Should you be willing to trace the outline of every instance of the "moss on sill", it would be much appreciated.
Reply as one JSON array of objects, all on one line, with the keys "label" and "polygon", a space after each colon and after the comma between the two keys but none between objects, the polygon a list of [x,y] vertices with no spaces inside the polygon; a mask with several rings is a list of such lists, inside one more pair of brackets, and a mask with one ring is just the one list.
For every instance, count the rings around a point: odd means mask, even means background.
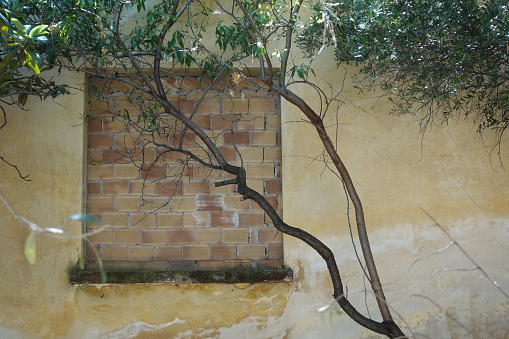
[{"label": "moss on sill", "polygon": [[[266,269],[260,270],[238,269],[211,271],[107,271],[107,284],[114,284],[151,283],[161,283],[165,282],[176,283],[242,283],[281,282],[291,282],[294,274],[290,268],[284,267],[279,269]],[[101,284],[101,274],[99,271],[83,270],[78,266],[74,266],[69,271],[69,280],[71,284]]]}]

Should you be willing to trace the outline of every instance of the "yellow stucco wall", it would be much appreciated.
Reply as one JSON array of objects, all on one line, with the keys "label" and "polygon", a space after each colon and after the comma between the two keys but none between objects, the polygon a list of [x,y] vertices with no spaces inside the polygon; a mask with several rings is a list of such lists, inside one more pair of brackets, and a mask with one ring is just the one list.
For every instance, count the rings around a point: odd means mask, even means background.
[{"label": "yellow stucco wall", "polygon": [[[499,165],[497,154],[490,155],[470,122],[461,120],[434,126],[422,138],[413,117],[391,117],[389,101],[372,92],[359,95],[350,80],[354,70],[335,69],[325,51],[313,65],[319,78],[312,80],[325,87],[342,88],[342,105],[329,113],[327,124],[363,201],[372,246],[387,298],[406,333],[421,333],[432,338],[508,338],[509,302],[477,271],[435,271],[439,269],[471,268],[472,264],[454,246],[433,256],[424,257],[445,246],[451,241],[436,228],[420,207],[436,218],[464,248],[505,290],[509,292],[509,232],[508,171]],[[67,283],[66,268],[77,261],[80,242],[43,237],[37,239],[37,264],[30,266],[23,257],[23,247],[28,231],[0,204],[0,338],[179,338],[208,337],[231,338],[376,338],[344,316],[336,314],[334,307],[320,313],[317,309],[331,302],[332,290],[324,262],[302,242],[285,237],[285,263],[294,270],[295,280],[290,284],[257,284],[246,287],[227,284],[178,285],[173,284],[93,285],[72,286]],[[81,210],[83,169],[83,127],[81,120],[87,98],[76,89],[73,94],[42,103],[31,98],[25,111],[9,108],[8,125],[0,131],[0,154],[18,165],[23,173],[30,173],[31,182],[23,182],[11,168],[1,163],[0,191],[20,214],[41,226],[50,227],[63,222],[68,215]],[[363,292],[365,282],[353,251],[346,218],[346,202],[341,183],[321,163],[309,160],[323,151],[313,127],[300,121],[304,116],[283,101],[283,199],[285,220],[316,235],[334,250],[351,302],[366,314],[366,303],[373,318],[379,319],[372,296]],[[309,88],[294,86],[293,90],[301,94],[316,108],[321,107],[318,98]],[[80,88],[83,81],[81,76],[68,74],[59,78]],[[509,162],[508,143],[503,142],[501,160],[506,166]],[[69,224],[66,229],[76,236],[80,231],[80,224]],[[491,136],[487,132],[484,141],[489,144]]]}]

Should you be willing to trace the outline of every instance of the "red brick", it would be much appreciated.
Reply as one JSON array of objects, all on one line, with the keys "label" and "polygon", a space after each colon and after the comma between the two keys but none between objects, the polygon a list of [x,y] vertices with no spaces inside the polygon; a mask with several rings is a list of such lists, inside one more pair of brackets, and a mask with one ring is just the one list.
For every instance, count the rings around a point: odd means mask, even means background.
[{"label": "red brick", "polygon": [[224,98],[222,102],[223,107],[222,111],[225,113],[248,113],[249,111],[249,100],[247,99],[228,99]]},{"label": "red brick", "polygon": [[167,178],[175,180],[193,179],[193,166],[183,165],[168,165],[167,168]]},{"label": "red brick", "polygon": [[98,116],[111,115],[113,110],[113,106],[111,103],[103,101],[98,101],[89,104],[89,112],[91,116]]},{"label": "red brick", "polygon": [[139,115],[139,108],[134,105],[134,104],[130,102],[117,100],[115,103],[115,112],[123,116],[126,112],[126,110],[129,114],[131,119],[135,118],[136,115]]},{"label": "red brick", "polygon": [[216,115],[211,117],[211,129],[214,130],[221,131],[230,130],[234,130],[234,131],[238,129],[238,124],[239,116],[237,115],[233,115],[226,114],[222,115]]},{"label": "red brick", "polygon": [[168,82],[168,83],[182,91],[189,92],[193,90],[193,88],[189,86],[179,78],[174,77],[170,77],[165,80]]},{"label": "red brick", "polygon": [[172,180],[162,180],[164,181],[159,181],[156,186],[157,188],[157,195],[163,195],[167,196],[180,195],[182,194],[182,181]]},{"label": "red brick", "polygon": [[237,257],[237,249],[236,245],[211,245],[210,249],[211,255],[211,259],[236,259]]},{"label": "red brick", "polygon": [[102,119],[100,118],[93,118],[88,120],[88,132],[91,133],[98,133],[102,132]]},{"label": "red brick", "polygon": [[133,245],[140,244],[140,231],[138,230],[133,230],[117,229],[114,233],[114,243],[118,245],[120,244],[129,245]]},{"label": "red brick", "polygon": [[183,190],[183,194],[186,195],[193,195],[201,193],[209,193],[209,181],[207,180],[202,180],[200,181],[186,181],[182,182]]},{"label": "red brick", "polygon": [[195,232],[195,242],[197,243],[210,244],[217,244],[221,242],[222,233],[221,235],[221,229],[196,229]]},{"label": "red brick", "polygon": [[105,246],[101,248],[101,258],[104,260],[126,260],[127,258],[127,247],[125,246]]},{"label": "red brick", "polygon": [[189,87],[200,90],[203,90],[207,88],[207,86],[205,86],[201,83],[200,78],[196,79],[192,77],[186,77],[185,76],[184,81]]},{"label": "red brick", "polygon": [[114,166],[114,173],[115,179],[139,179],[139,168],[133,164],[117,164],[115,165]]},{"label": "red brick", "polygon": [[125,197],[119,196],[117,196],[113,199],[115,199],[115,211],[119,211],[128,212],[126,211],[140,212],[141,206],[140,197],[134,196]]},{"label": "red brick", "polygon": [[154,260],[154,247],[152,246],[145,246],[137,247],[129,246],[128,251],[128,260],[137,261],[143,261]]},{"label": "red brick", "polygon": [[250,99],[250,113],[271,113],[275,112],[275,104],[273,99]]},{"label": "red brick", "polygon": [[172,133],[169,138],[170,144],[173,147],[180,147],[178,146],[187,147],[191,147],[196,145],[195,140],[195,134],[192,132],[187,132],[183,135],[182,133]]},{"label": "red brick", "polygon": [[96,165],[94,166],[88,166],[88,179],[91,180],[105,179],[109,179],[113,178],[113,166],[109,165]]},{"label": "red brick", "polygon": [[131,213],[129,216],[129,223],[130,227],[141,228],[155,228],[155,216],[156,215],[152,214]]},{"label": "red brick", "polygon": [[171,101],[169,102],[173,105],[184,114],[193,112],[195,103],[194,100],[180,100],[176,101]]},{"label": "red brick", "polygon": [[166,230],[142,230],[141,233],[141,240],[142,244],[167,244],[167,237],[168,235]]},{"label": "red brick", "polygon": [[196,198],[196,210],[199,211],[223,211],[224,201],[222,196],[206,196],[198,195]]},{"label": "red brick", "polygon": [[209,259],[209,246],[205,245],[184,245],[183,248],[183,259],[186,260],[200,260]]},{"label": "red brick", "polygon": [[247,199],[243,200],[243,197],[237,194],[238,195],[230,196],[225,196],[224,199],[224,210],[227,211],[245,211],[250,209],[251,204],[251,200]]},{"label": "red brick", "polygon": [[227,162],[236,162],[236,159],[237,153],[234,147],[218,147],[218,149]]},{"label": "red brick", "polygon": [[221,101],[217,99],[205,99],[201,101],[196,110],[196,114],[216,114],[221,113]]},{"label": "red brick", "polygon": [[277,144],[277,133],[274,131],[252,131],[251,134],[251,146],[276,146]]},{"label": "red brick", "polygon": [[181,228],[183,225],[183,217],[182,213],[161,213],[157,214],[157,227],[160,228]]},{"label": "red brick", "polygon": [[106,132],[125,132],[129,130],[128,122],[123,120],[117,119],[115,119],[103,118],[103,131]]},{"label": "red brick", "polygon": [[[276,211],[278,208],[277,204],[277,200],[276,196],[264,196],[264,197],[272,206]],[[253,202],[251,209],[254,210],[261,211],[262,209],[259,205]]]},{"label": "red brick", "polygon": [[248,164],[247,175],[248,173],[248,178],[253,179],[259,178],[266,179],[270,179],[275,177],[275,168],[273,164],[266,163],[262,163],[260,164]]},{"label": "red brick", "polygon": [[[247,186],[260,193],[262,193],[264,190],[264,180],[260,180],[256,179],[257,180],[247,180],[246,182]],[[253,205],[255,204],[253,201]]]},{"label": "red brick", "polygon": [[153,163],[155,159],[155,150],[151,148],[123,148],[123,149],[126,153],[126,155],[129,159],[130,162],[147,163]]},{"label": "red brick", "polygon": [[241,259],[265,259],[266,257],[266,249],[264,245],[239,245],[239,256],[237,256]]},{"label": "red brick", "polygon": [[261,212],[241,212],[243,213],[239,213],[239,226],[242,227],[250,227],[254,226],[258,227],[266,225],[265,224],[265,213]]},{"label": "red brick", "polygon": [[161,179],[166,177],[166,167],[165,165],[143,164],[141,168],[141,178],[146,179]]},{"label": "red brick", "polygon": [[128,225],[128,215],[125,213],[104,213],[103,211],[101,218],[103,228],[104,227],[127,227]]},{"label": "red brick", "polygon": [[170,230],[168,231],[169,241],[170,244],[176,244],[193,243],[195,242],[194,231],[193,229],[181,229],[177,230]]},{"label": "red brick", "polygon": [[192,120],[200,129],[205,130],[209,130],[211,129],[210,116],[208,115],[196,115],[192,117]]},{"label": "red brick", "polygon": [[269,129],[280,130],[281,128],[281,119],[280,115],[272,114],[266,116],[266,128]]},{"label": "red brick", "polygon": [[264,149],[261,147],[238,147],[237,149],[239,162],[241,161],[245,163],[248,162],[262,162],[263,160],[263,153]]},{"label": "red brick", "polygon": [[263,161],[266,162],[281,162],[282,156],[280,147],[273,147],[275,148],[269,147],[265,147],[264,150]]},{"label": "red brick", "polygon": [[271,259],[282,259],[283,257],[283,244],[269,244],[268,247],[268,258]]},{"label": "red brick", "polygon": [[195,205],[195,197],[193,196],[185,197],[181,197],[175,196],[170,198],[169,205],[169,211],[172,212],[177,212],[194,211],[196,210]]},{"label": "red brick", "polygon": [[157,162],[159,163],[172,164],[178,164],[182,163],[182,155],[180,152],[174,151],[170,151],[166,149],[161,148],[157,148],[157,155],[158,157]]},{"label": "red brick", "polygon": [[[217,195],[229,195],[236,194],[237,190],[237,185],[231,184],[233,185],[227,185],[223,186],[215,187],[213,183],[211,183],[210,194]],[[225,179],[223,178],[221,179],[213,180],[215,181],[221,181]],[[229,199],[230,196],[224,198]],[[225,211],[227,208],[227,206],[225,206]]]},{"label": "red brick", "polygon": [[225,132],[224,135],[224,145],[229,146],[234,146],[232,145],[241,146],[248,146],[250,143],[250,132],[248,131],[235,131],[231,132]]},{"label": "red brick", "polygon": [[193,170],[192,171],[194,180],[195,179],[199,179],[206,180],[204,179],[214,180],[220,178],[224,178],[229,175],[219,170],[210,169],[209,167],[204,166],[200,164],[197,164],[193,166]]},{"label": "red brick", "polygon": [[182,258],[182,251],[181,246],[156,246],[156,251],[155,256],[156,260],[181,260]]},{"label": "red brick", "polygon": [[115,133],[114,139],[115,141],[115,147],[119,148],[123,148],[128,147],[128,148],[135,147],[140,145],[140,135],[136,133],[132,132],[134,133]]},{"label": "red brick", "polygon": [[89,197],[87,203],[87,209],[89,212],[108,211],[113,211],[113,197]]},{"label": "red brick", "polygon": [[94,134],[89,134],[88,143],[89,147],[92,148],[109,148],[113,147],[113,138],[112,136],[108,134],[98,133],[92,133]]},{"label": "red brick", "polygon": [[259,230],[258,231],[258,242],[261,243],[282,243],[283,239],[281,231],[280,233],[277,229],[261,229]]},{"label": "red brick", "polygon": [[266,180],[265,181],[265,194],[281,194],[282,192],[282,184],[280,179],[270,179]]},{"label": "red brick", "polygon": [[103,229],[97,233],[89,236],[86,238],[90,241],[95,244],[96,243],[112,244],[113,242],[113,230],[111,229]]},{"label": "red brick", "polygon": [[154,195],[155,193],[155,188],[156,184],[152,181],[142,180],[134,181],[136,180],[131,180],[129,185],[130,185],[129,193],[132,195]]},{"label": "red brick", "polygon": [[102,164],[102,149],[88,149],[87,159],[87,163],[90,165],[98,165]]},{"label": "red brick", "polygon": [[211,212],[211,226],[216,227],[234,227],[239,225],[239,220],[238,213],[234,212]]},{"label": "red brick", "polygon": [[242,116],[238,123],[238,129],[241,130],[263,130],[265,127],[264,115],[247,114],[242,114]]},{"label": "red brick", "polygon": [[127,180],[110,180],[106,181],[103,181],[103,195],[127,195],[128,193],[128,184],[129,184]]},{"label": "red brick", "polygon": [[249,239],[249,230],[246,228],[226,228],[224,229],[223,230],[223,243],[248,243]]},{"label": "red brick", "polygon": [[100,195],[101,193],[101,186],[99,182],[88,182],[87,185],[87,194],[90,195]]},{"label": "red brick", "polygon": [[161,213],[163,212],[167,213],[168,211],[169,198],[167,197],[143,197],[142,202],[142,211],[147,212],[157,212]]},{"label": "red brick", "polygon": [[210,227],[211,225],[210,217],[210,213],[208,212],[193,212],[189,213],[184,213],[184,227]]}]

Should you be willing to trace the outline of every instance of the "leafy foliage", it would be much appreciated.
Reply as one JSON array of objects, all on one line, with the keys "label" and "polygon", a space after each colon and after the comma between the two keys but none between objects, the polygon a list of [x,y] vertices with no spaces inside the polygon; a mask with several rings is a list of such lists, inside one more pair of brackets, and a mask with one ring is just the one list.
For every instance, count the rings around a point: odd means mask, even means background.
[{"label": "leafy foliage", "polygon": [[[34,24],[30,15],[35,9],[32,5],[15,1],[1,1],[0,7],[0,102],[9,104],[16,103],[22,106],[26,104],[29,95],[36,95],[44,99],[50,96],[55,96],[66,92],[65,88],[57,86],[53,81],[47,81],[38,74],[50,67],[43,67],[43,60],[45,56],[51,64],[54,53],[48,38],[53,28],[45,24]],[[23,72],[23,68],[28,70],[30,72]]]},{"label": "leafy foliage", "polygon": [[349,0],[329,5],[321,1],[314,4],[315,13],[304,32],[298,37],[298,42],[311,58],[317,54],[322,46],[333,46],[337,63],[352,63],[360,66],[360,81],[365,80],[372,86],[379,86],[391,95],[397,113],[424,111],[423,128],[431,120],[439,115],[446,119],[458,112],[473,116],[480,130],[491,128],[502,134],[509,124],[509,70],[507,66],[509,50],[509,10],[507,1],[494,0],[484,1],[466,0],[424,1],[408,0],[390,1],[368,0]]}]

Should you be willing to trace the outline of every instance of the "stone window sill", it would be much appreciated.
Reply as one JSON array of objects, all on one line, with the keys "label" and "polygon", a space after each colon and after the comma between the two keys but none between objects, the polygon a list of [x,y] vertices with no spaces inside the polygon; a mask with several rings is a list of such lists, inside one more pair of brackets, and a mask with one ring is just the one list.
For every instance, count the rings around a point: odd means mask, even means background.
[{"label": "stone window sill", "polygon": [[[293,273],[290,268],[285,267],[277,269],[251,270],[245,269],[238,269],[211,271],[111,271],[107,271],[107,284],[159,283],[252,283],[275,282],[287,283],[292,281],[293,277]],[[72,267],[69,272],[69,280],[71,284],[101,284],[101,272],[94,270],[82,270],[78,267]]]}]

